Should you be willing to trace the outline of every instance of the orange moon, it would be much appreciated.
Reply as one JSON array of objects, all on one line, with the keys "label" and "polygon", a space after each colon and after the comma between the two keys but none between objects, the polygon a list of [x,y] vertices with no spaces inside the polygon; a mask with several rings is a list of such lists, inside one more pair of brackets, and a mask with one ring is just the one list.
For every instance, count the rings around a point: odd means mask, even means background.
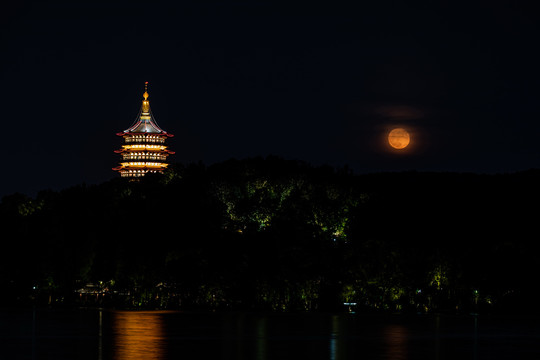
[{"label": "orange moon", "polygon": [[391,130],[389,134],[388,135],[388,142],[390,146],[398,150],[406,148],[409,145],[410,141],[410,135],[405,129],[401,128],[396,128],[392,130]]}]

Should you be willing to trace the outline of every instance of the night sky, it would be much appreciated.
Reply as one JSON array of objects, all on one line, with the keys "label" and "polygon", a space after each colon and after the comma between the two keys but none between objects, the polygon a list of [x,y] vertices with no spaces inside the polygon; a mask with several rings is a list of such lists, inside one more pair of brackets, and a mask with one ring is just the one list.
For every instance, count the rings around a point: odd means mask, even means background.
[{"label": "night sky", "polygon": [[[175,135],[170,146],[177,154],[172,161],[213,163],[233,158],[273,155],[310,162],[315,165],[349,166],[357,173],[410,170],[491,173],[520,171],[539,167],[540,100],[540,56],[537,49],[540,31],[533,7],[521,2],[471,1],[464,8],[451,1],[431,1],[429,5],[412,5],[405,2],[374,1],[375,5],[337,5],[330,1],[326,4],[278,5],[271,2],[156,1],[152,3],[133,1],[19,1],[1,9],[0,60],[3,140],[0,144],[3,166],[0,184],[0,196],[17,192],[33,195],[42,188],[56,190],[83,183],[95,185],[119,175],[110,169],[118,164],[121,138],[114,135],[132,125],[140,106],[145,81],[149,82],[150,104],[160,127]],[[394,125],[410,129],[413,143],[405,152],[390,151],[383,137]]]}]

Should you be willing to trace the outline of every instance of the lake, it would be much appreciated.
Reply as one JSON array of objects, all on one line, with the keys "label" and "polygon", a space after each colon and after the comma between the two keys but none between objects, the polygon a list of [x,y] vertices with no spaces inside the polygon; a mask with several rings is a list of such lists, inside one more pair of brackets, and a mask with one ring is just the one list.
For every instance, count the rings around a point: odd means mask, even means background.
[{"label": "lake", "polygon": [[50,359],[59,360],[94,359],[134,360],[205,359],[252,359],[256,360],[283,359],[335,360],[348,359],[540,359],[540,328],[538,320],[526,319],[506,319],[477,316],[414,315],[376,315],[284,313],[191,313],[160,311],[120,311],[110,310],[0,309],[0,359]]}]

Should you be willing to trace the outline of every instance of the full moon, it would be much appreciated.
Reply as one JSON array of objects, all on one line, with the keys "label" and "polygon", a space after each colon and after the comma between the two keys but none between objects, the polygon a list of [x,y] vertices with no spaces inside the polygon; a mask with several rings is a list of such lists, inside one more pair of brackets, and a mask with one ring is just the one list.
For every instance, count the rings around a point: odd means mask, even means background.
[{"label": "full moon", "polygon": [[392,147],[399,150],[405,148],[409,145],[410,141],[410,136],[408,132],[404,129],[402,128],[396,128],[392,130],[391,130],[389,134],[388,135],[388,142],[390,145]]}]

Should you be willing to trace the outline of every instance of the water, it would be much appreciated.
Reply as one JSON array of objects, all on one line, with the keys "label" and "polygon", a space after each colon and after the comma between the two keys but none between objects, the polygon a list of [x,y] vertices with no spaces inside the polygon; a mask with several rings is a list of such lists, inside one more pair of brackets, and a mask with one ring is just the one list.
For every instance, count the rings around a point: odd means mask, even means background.
[{"label": "water", "polygon": [[104,310],[20,310],[0,309],[0,359],[52,359],[56,360],[97,359],[131,360],[208,359],[253,359],[257,360],[282,359],[338,360],[349,359],[540,359],[540,326],[537,320],[495,319],[471,316],[359,316],[347,314],[267,314],[245,313],[191,313],[156,311],[137,312]]}]

